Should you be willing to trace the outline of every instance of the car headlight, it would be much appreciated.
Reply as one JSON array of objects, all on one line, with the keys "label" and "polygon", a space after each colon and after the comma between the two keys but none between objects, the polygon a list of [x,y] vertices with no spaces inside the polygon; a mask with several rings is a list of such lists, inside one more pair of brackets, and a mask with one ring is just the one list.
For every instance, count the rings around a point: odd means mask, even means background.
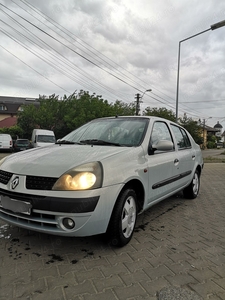
[{"label": "car headlight", "polygon": [[100,188],[102,186],[103,176],[103,170],[102,166],[100,162],[91,162],[93,163],[89,163],[78,166],[69,170],[63,174],[61,176],[56,182],[53,187],[52,190],[59,190],[63,191],[70,190],[83,190]]}]

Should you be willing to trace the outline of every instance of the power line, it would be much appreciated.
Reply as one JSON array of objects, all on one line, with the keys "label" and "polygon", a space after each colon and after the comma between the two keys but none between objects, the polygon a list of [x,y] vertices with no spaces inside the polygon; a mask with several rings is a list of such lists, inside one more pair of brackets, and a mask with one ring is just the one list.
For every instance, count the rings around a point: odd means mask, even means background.
[{"label": "power line", "polygon": [[32,67],[26,63],[17,56],[15,55],[4,47],[0,45],[1,49],[2,48],[13,56],[24,64],[38,74],[43,77],[47,80],[49,81],[58,87],[66,92],[71,94],[72,93],[68,91],[57,84],[42,74],[38,71],[36,70]]},{"label": "power line", "polygon": [[[147,96],[150,97],[156,101],[163,104],[173,108],[174,110],[175,105],[174,105],[170,102],[162,97],[154,93],[154,94],[157,98],[156,98],[149,95]],[[113,67],[111,63],[110,65],[105,59],[100,58],[100,56],[96,54],[85,46],[80,43],[80,42],[76,40],[76,43],[79,43],[83,47],[98,57],[104,62],[108,64],[109,66]],[[58,27],[54,24],[49,21],[49,19],[53,20],[51,18],[47,16],[46,20],[55,26],[63,32],[69,36],[66,32],[61,29],[62,28],[63,28],[60,24],[61,28],[58,25]],[[100,52],[92,47],[91,46],[80,39],[81,41],[87,45],[88,45],[88,47],[93,49],[97,52],[100,53]],[[116,71],[121,73],[124,77],[125,76],[134,82],[133,79],[130,78],[118,70],[116,70]],[[161,93],[165,95],[174,101],[175,104],[175,99],[158,90]],[[30,7],[32,9],[31,4],[27,4],[26,1],[20,1],[22,2],[26,5]],[[102,55],[108,59],[121,68],[123,68],[117,64],[102,54],[100,55]],[[16,3],[17,2],[11,1],[14,3],[24,10],[24,8],[23,8]],[[132,85],[130,85],[132,88],[134,88],[139,91],[141,91],[140,90]],[[129,85],[125,80],[122,79],[122,82],[127,84]],[[136,78],[138,78],[129,72],[125,70],[127,72]],[[119,79],[113,73],[112,75],[117,79]],[[21,17],[23,19],[27,22],[29,23],[30,22]],[[31,24],[33,26],[37,26],[32,23]],[[60,43],[63,45],[64,45],[62,42],[58,41]],[[135,82],[135,84],[141,85],[140,84]],[[30,15],[35,18],[31,13]],[[103,67],[102,69],[107,72]],[[9,9],[10,11],[14,13],[13,11]],[[20,17],[19,15],[15,13],[16,15]],[[57,24],[59,24],[54,21],[53,22]],[[47,24],[44,25],[48,27],[49,28],[51,28],[47,26]],[[75,52],[74,51],[73,48],[71,51]],[[39,30],[42,30],[40,27]],[[111,75],[111,72],[108,73]],[[154,90],[157,90],[155,87]],[[66,30],[69,32],[66,28],[65,30]],[[43,13],[40,14],[44,15]],[[80,55],[79,53],[76,54]],[[142,82],[146,83],[143,81],[142,81]],[[100,83],[97,84],[100,85]],[[158,97],[160,99],[157,99]],[[3,6],[5,7],[4,4]],[[26,9],[25,11],[27,12]],[[39,21],[41,22],[40,19]],[[44,24],[43,21],[42,23]],[[74,33],[73,35],[75,36]],[[105,86],[104,88],[106,89]],[[163,100],[158,100],[161,99]],[[36,13],[38,13],[37,11]],[[45,34],[47,34],[46,32]],[[58,57],[57,59],[59,59]],[[182,102],[181,103],[182,105]],[[189,108],[188,109],[189,111]],[[182,112],[182,109],[181,110]]]},{"label": "power line", "polygon": [[[5,34],[23,47],[28,51],[35,55],[36,56],[40,59],[51,65],[54,69],[60,70],[59,68],[55,66],[55,64],[50,63],[45,59],[42,57],[41,57],[32,50],[28,49],[30,48],[25,47],[25,45],[20,43],[20,42],[11,37],[9,33],[6,33],[2,31]],[[26,39],[32,43],[38,46],[42,51],[46,51],[36,43],[11,26],[4,22],[5,21],[0,20],[2,22],[8,26]],[[103,88],[111,93],[113,93],[114,92],[99,82],[89,76],[89,80],[90,78],[92,82],[97,82],[99,86],[102,86]],[[52,55],[62,62],[64,63],[71,68],[73,67],[66,62],[65,62],[61,59],[53,54],[48,52],[48,54]],[[76,82],[78,82],[88,86],[86,82],[79,78],[76,78]],[[69,74],[66,69],[65,71],[64,69],[63,73],[65,76],[67,72],[67,76],[72,80],[74,80]],[[45,45],[49,47],[54,51],[58,53],[58,54],[62,56],[59,52],[55,51],[56,50],[52,47],[44,43]],[[23,27],[25,27],[24,26],[12,18],[17,24]],[[68,60],[63,56],[65,59],[75,67],[76,67],[73,63]],[[27,28],[26,30],[31,34],[33,34]],[[41,40],[42,42],[44,41],[39,38],[37,39]],[[79,69],[85,73],[84,71],[77,67]],[[90,83],[89,86],[91,86]],[[88,76],[87,74],[86,77]]]},{"label": "power line", "polygon": [[[43,18],[43,15],[46,20],[65,34],[71,38],[77,43],[96,56],[111,67],[115,68],[111,63],[115,65],[134,77],[134,78],[139,79],[139,78],[130,72],[125,69],[114,61],[93,47],[89,44],[84,41],[76,35],[55,21],[50,17],[42,12],[33,5],[24,0],[20,0],[22,2],[30,8],[36,13]],[[121,70],[116,69],[116,71],[117,71],[127,78],[135,83],[140,85],[140,83],[135,82],[135,81],[125,74],[120,71]],[[11,1],[21,8],[27,12],[27,11],[12,0]],[[94,53],[90,48],[96,52],[99,54]],[[105,59],[110,60],[108,61],[112,62],[110,63],[105,60]],[[146,89],[146,87],[142,86],[143,89]],[[82,43],[77,40],[78,39],[82,41]],[[73,37],[74,35],[76,38],[75,40]],[[38,19],[42,24],[44,23],[42,22]],[[45,26],[49,27],[45,24]],[[66,40],[69,42],[71,41]],[[101,55],[102,57],[99,56]]]},{"label": "power line", "polygon": [[143,92],[139,89],[138,89],[124,80],[113,74],[113,73],[106,70],[94,62],[83,55],[74,50],[70,47],[68,46],[64,43],[60,41],[56,38],[42,29],[38,26],[29,21],[23,17],[16,13],[10,9],[8,8],[4,5],[0,3],[2,6],[10,11],[37,29],[52,39],[61,44],[66,48],[78,55],[82,58],[84,59],[95,66],[112,76],[120,81],[133,88],[141,92]]},{"label": "power line", "polygon": [[[21,17],[24,20],[29,23],[33,26],[34,26],[38,29],[45,33],[46,34],[50,36],[54,39],[55,39],[55,38],[50,35],[37,26],[25,19],[26,18]],[[129,85],[137,90],[139,90],[140,92],[140,90],[132,85],[131,85],[124,80],[120,78],[119,78],[110,72],[108,72],[110,74],[116,78]],[[16,13],[9,9],[9,10],[15,14],[20,17],[17,13]],[[64,46],[66,45],[62,43],[56,39],[59,43],[63,44]],[[170,102],[164,99],[165,102],[169,103]],[[73,49],[69,48],[71,51],[75,51]],[[160,102],[159,100],[155,98],[155,100]],[[79,55],[80,55],[79,53],[75,52],[76,53]],[[157,95],[155,95],[158,97],[161,97]],[[12,2],[16,4],[16,3],[12,1]],[[99,67],[98,64],[97,66]],[[104,70],[103,67],[102,69]],[[161,98],[163,99],[162,96]],[[19,7],[21,7],[20,5]],[[45,25],[46,27],[46,24]],[[105,71],[107,72],[106,70]]]},{"label": "power line", "polygon": [[[14,22],[25,30],[28,34],[33,35],[35,39],[42,42],[42,46],[39,45],[28,37],[26,33],[26,36],[16,29],[8,24],[1,20],[0,21],[9,27],[13,30],[20,36],[37,46],[43,51],[48,53],[49,55],[54,57],[58,60],[65,64],[74,71],[74,68],[80,69],[78,70],[84,74],[85,75],[81,75],[90,79],[92,83],[96,83],[98,85],[102,87],[107,91],[116,96],[114,91],[110,88],[108,88],[93,77],[92,77],[85,72],[85,71],[78,67],[64,56],[52,47],[44,42],[43,40],[38,37],[32,32],[28,29],[26,28],[20,23],[12,17],[5,12],[3,10],[3,13],[7,15]],[[35,55],[40,59],[41,59],[47,63],[49,62],[41,56],[41,57],[28,48],[11,37],[9,33],[7,35],[12,39],[30,52]],[[85,86],[89,86],[87,85],[94,87],[93,85],[87,83],[87,81],[82,80],[79,76],[79,78],[75,80],[69,76],[69,78],[84,85]],[[63,57],[63,59],[44,49],[45,47],[49,48],[55,52],[62,57]],[[50,63],[53,68],[59,70],[59,69],[55,67],[55,62],[54,60],[54,64]],[[68,75],[68,73],[67,69],[66,71],[64,70],[63,72],[66,76],[65,71]],[[119,97],[121,98],[121,94]],[[43,45],[45,46],[44,48]],[[57,66],[58,68],[58,63]]]},{"label": "power line", "polygon": [[[44,16],[45,19],[61,31],[67,35],[71,38],[71,35],[74,36],[80,40],[90,48],[91,48],[96,51],[96,52],[101,54],[101,56],[103,56],[118,66],[131,75],[138,79],[137,76],[136,76],[123,68],[122,67],[122,66],[113,61],[109,58],[94,48],[89,44],[88,44],[84,41],[78,37],[73,33],[68,30],[61,25],[59,24],[50,17],[45,14],[38,9],[34,6],[32,4],[28,4],[25,0],[21,0],[21,2],[22,2],[30,8],[36,13],[42,17]],[[72,38],[75,42],[79,44],[90,52],[95,55],[108,64],[112,67],[114,67],[112,65],[107,62],[98,55],[96,55],[96,54],[81,43],[79,41],[75,40]],[[131,80],[132,82],[140,85],[140,83],[138,83],[133,80],[129,77],[127,76],[119,70],[116,71],[120,72],[123,76],[125,76]],[[18,3],[17,3],[12,0],[11,1],[21,8],[27,12],[25,9],[18,5]],[[173,98],[158,90],[158,91],[167,96],[173,100],[175,100]],[[49,28],[49,27],[38,19],[39,21],[40,22]],[[149,84],[143,81],[142,82],[144,83],[148,85],[150,85]],[[64,31],[65,30],[70,33],[71,34],[69,34]],[[143,87],[146,91],[146,87],[142,86],[142,89]],[[164,100],[169,103],[170,102],[165,99]],[[163,98],[155,94],[157,96],[163,99]],[[52,20],[53,22],[49,21]],[[71,41],[66,40],[69,42]],[[157,90],[156,88],[153,89]],[[63,31],[62,28],[64,29]]]},{"label": "power line", "polygon": [[179,103],[199,103],[212,102],[220,102],[225,100],[225,99],[220,99],[222,100],[207,100],[193,101],[185,101],[183,102],[183,101]]}]

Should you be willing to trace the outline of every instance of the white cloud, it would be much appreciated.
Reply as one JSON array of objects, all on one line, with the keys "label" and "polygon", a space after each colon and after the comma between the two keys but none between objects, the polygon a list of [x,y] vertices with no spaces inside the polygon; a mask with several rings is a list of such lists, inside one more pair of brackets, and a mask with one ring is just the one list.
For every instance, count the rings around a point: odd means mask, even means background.
[{"label": "white cloud", "polygon": [[[127,102],[134,101],[134,94],[143,92],[147,89],[152,88],[152,93],[146,93],[143,99],[142,110],[147,106],[175,108],[178,49],[179,41],[208,29],[213,24],[225,19],[224,0],[218,0],[215,5],[214,0],[169,0],[138,0],[81,0],[56,0],[42,1],[34,0],[15,2],[6,0],[1,2],[7,9],[0,5],[0,53],[1,57],[0,66],[0,81],[1,95],[32,97],[36,97],[40,94],[50,95],[54,93],[61,96],[80,89],[88,90],[100,94],[111,102],[117,99]],[[208,31],[181,43],[180,87],[179,92],[179,114],[187,113],[191,117],[209,118],[208,125],[214,126],[219,120],[225,129],[225,92],[224,88],[225,76],[225,42],[224,37],[225,27],[212,31]],[[27,40],[14,30],[17,30],[31,40]],[[21,45],[11,39],[12,35]],[[23,27],[14,22],[20,22]],[[60,25],[64,27],[61,32]],[[27,22],[32,22],[36,27]],[[35,38],[41,38],[43,42]],[[28,30],[32,31],[33,37]]]}]

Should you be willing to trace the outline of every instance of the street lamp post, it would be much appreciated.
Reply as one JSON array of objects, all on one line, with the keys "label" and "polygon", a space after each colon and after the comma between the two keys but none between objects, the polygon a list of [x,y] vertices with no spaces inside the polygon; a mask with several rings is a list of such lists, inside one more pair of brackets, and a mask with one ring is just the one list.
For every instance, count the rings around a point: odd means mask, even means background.
[{"label": "street lamp post", "polygon": [[135,99],[136,97],[136,115],[139,115],[140,107],[141,100],[146,92],[151,92],[152,90],[153,89],[148,89],[144,91],[142,95],[142,96],[138,93],[137,92]]},{"label": "street lamp post", "polygon": [[179,89],[179,79],[180,61],[180,55],[181,43],[192,38],[197,36],[210,30],[214,30],[219,28],[225,26],[225,20],[222,21],[217,23],[216,23],[210,26],[210,28],[200,32],[187,38],[180,41],[179,40],[178,55],[178,62],[177,77],[177,81],[176,98],[176,123],[178,120],[178,107]]}]

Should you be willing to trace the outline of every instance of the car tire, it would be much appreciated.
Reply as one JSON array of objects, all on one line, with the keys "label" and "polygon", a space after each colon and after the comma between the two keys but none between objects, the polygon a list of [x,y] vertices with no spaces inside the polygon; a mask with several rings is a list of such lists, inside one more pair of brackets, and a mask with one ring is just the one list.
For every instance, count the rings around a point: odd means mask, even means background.
[{"label": "car tire", "polygon": [[183,191],[183,193],[184,197],[190,199],[194,199],[198,196],[200,185],[200,175],[198,170],[195,170],[195,172],[191,182]]},{"label": "car tire", "polygon": [[136,222],[137,216],[137,197],[135,191],[132,189],[125,189],[122,193],[117,200],[110,221],[107,232],[107,237],[111,245],[121,247],[127,244],[131,240],[134,230]]}]

